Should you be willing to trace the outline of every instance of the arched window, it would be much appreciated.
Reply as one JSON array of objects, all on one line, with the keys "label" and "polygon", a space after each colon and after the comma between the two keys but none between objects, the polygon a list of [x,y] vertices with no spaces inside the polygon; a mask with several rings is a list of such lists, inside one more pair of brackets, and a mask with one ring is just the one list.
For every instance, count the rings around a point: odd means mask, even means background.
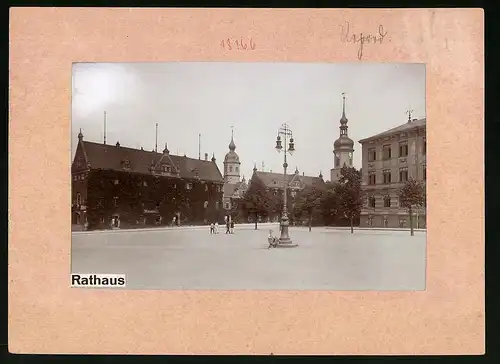
[{"label": "arched window", "polygon": [[205,210],[208,206],[208,201],[205,201],[204,204],[204,205]]},{"label": "arched window", "polygon": [[233,167],[231,166],[229,166],[229,172],[233,172]]},{"label": "arched window", "polygon": [[340,165],[340,158],[338,154],[336,154],[335,157],[335,167],[339,167]]},{"label": "arched window", "polygon": [[81,195],[82,194],[78,193],[76,195],[76,205],[79,206],[81,205]]},{"label": "arched window", "polygon": [[239,168],[237,165],[235,168],[236,173],[237,172],[239,172]]}]

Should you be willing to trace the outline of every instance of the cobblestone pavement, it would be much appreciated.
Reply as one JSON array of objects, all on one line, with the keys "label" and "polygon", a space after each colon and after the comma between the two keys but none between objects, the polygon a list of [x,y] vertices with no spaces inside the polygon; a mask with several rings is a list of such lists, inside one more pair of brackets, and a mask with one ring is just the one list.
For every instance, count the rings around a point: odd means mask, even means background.
[{"label": "cobblestone pavement", "polygon": [[208,229],[181,229],[137,231],[123,231],[73,233],[72,244],[72,273],[104,273],[127,274],[127,289],[251,290],[425,290],[426,240],[425,232],[416,232],[413,237],[406,231],[382,231],[356,230],[353,235],[347,230],[315,228],[310,232],[305,228],[290,228],[290,237],[299,244],[299,248],[279,249],[267,249],[268,226],[257,229],[237,229],[233,235],[225,235],[222,226],[219,235],[210,235]]}]

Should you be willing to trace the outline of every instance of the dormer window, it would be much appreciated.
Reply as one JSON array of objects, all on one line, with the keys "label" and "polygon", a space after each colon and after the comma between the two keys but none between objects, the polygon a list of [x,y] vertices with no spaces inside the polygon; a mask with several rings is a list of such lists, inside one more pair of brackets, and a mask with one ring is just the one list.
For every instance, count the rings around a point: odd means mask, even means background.
[{"label": "dormer window", "polygon": [[277,183],[277,181],[275,180],[273,180],[273,184],[276,185]]},{"label": "dormer window", "polygon": [[209,189],[208,184],[205,184],[205,190],[207,193]]},{"label": "dormer window", "polygon": [[187,182],[189,183],[186,183],[186,190],[191,190],[193,188],[193,184],[191,182]]},{"label": "dormer window", "polygon": [[126,158],[123,162],[123,168],[126,169],[130,169],[131,165],[130,167],[130,161],[127,159]]},{"label": "dormer window", "polygon": [[82,168],[83,166],[83,157],[82,159],[81,157],[77,159],[76,163],[76,167],[78,168]]}]

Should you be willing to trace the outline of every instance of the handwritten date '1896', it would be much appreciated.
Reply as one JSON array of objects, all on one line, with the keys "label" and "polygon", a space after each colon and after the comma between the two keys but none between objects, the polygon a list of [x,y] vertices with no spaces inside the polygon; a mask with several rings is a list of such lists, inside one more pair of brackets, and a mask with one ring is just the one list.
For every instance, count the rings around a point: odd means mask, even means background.
[{"label": "handwritten date '1896'", "polygon": [[223,39],[220,44],[222,49],[225,50],[255,50],[256,46],[256,45],[252,38],[248,38],[248,42],[242,37],[238,40],[239,39],[226,38],[228,39]]}]

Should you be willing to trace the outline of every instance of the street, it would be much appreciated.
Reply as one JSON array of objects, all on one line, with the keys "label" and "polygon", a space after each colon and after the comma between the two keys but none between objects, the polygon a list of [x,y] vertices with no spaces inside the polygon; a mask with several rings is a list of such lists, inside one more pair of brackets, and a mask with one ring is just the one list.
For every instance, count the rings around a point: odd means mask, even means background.
[{"label": "street", "polygon": [[[306,228],[290,227],[290,236],[300,247],[287,249],[281,248],[268,250],[267,237],[269,226],[261,225],[258,230],[237,226],[233,235],[225,234],[222,226],[218,235],[209,235],[209,228],[191,228],[126,231],[111,231],[72,233],[71,273],[101,273],[127,274],[127,289],[205,290],[425,290],[426,242],[426,232],[416,232],[412,238],[408,231],[357,230],[351,235],[349,230],[317,227],[310,232]],[[278,234],[278,225],[273,226],[274,233]]]}]

